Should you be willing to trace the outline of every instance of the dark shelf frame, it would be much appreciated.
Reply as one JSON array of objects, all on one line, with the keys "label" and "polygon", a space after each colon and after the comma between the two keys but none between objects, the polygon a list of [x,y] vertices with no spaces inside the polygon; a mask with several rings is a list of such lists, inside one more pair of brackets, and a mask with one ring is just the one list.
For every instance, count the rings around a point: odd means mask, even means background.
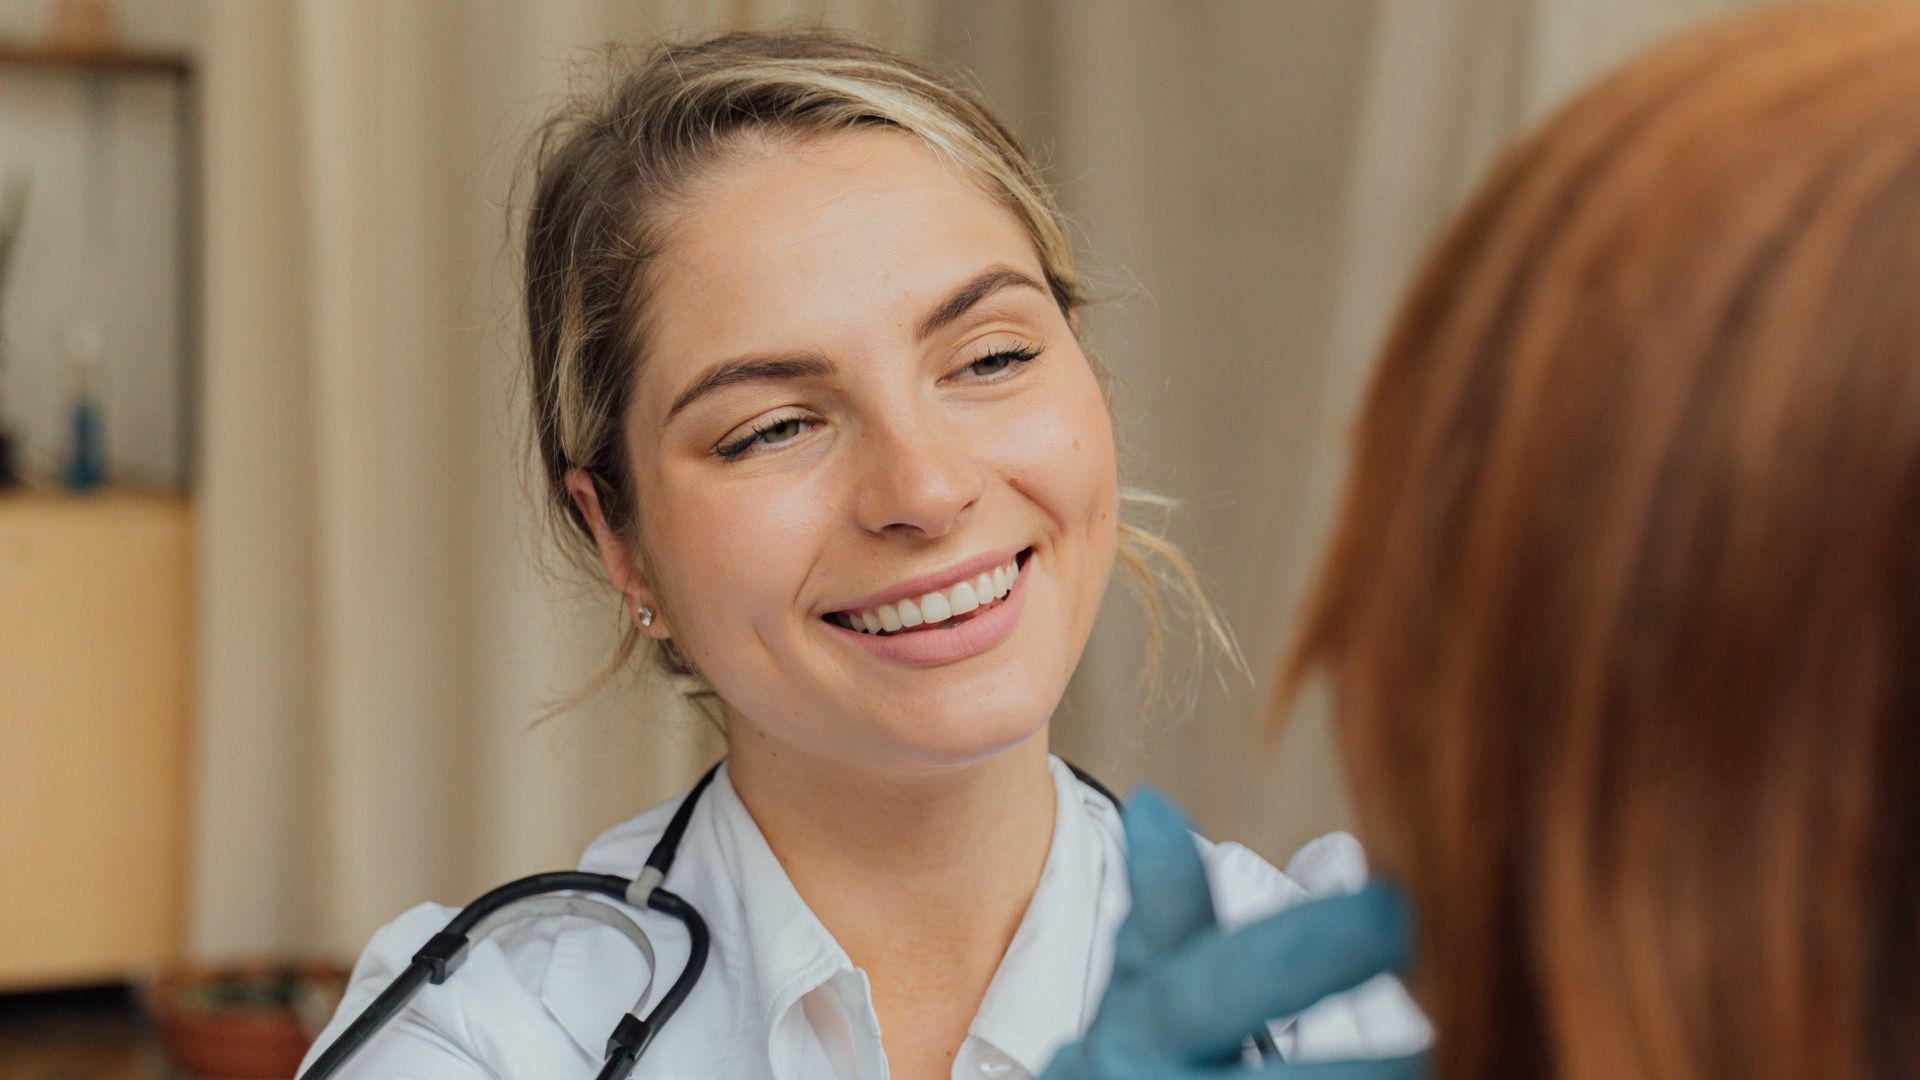
[{"label": "dark shelf frame", "polygon": [[37,68],[106,75],[152,75],[183,79],[190,78],[193,72],[192,61],[183,54],[130,50],[79,48],[49,44],[23,45],[15,43],[0,43],[0,67]]},{"label": "dark shelf frame", "polygon": [[0,43],[0,76],[41,74],[79,77],[98,83],[124,78],[160,78],[173,83],[176,160],[176,261],[180,278],[176,308],[179,411],[179,450],[181,491],[192,492],[197,476],[198,373],[200,362],[200,187],[199,102],[193,61],[184,54],[140,50],[77,48],[53,44]]}]

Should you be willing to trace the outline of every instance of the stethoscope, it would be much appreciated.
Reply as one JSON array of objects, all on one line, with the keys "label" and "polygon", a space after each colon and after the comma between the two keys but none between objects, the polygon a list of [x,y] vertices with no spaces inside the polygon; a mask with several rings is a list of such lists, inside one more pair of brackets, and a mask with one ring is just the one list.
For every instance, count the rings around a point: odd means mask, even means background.
[{"label": "stethoscope", "polygon": [[[699,799],[719,770],[719,763],[708,770],[684,797],[637,875],[630,880],[614,875],[569,871],[536,874],[496,887],[464,908],[414,955],[408,967],[390,983],[297,1080],[324,1080],[339,1070],[355,1052],[406,1004],[423,983],[442,984],[460,967],[472,942],[513,921],[564,914],[596,920],[618,931],[634,943],[647,962],[649,975],[632,1009],[619,1020],[609,1040],[598,1080],[626,1080],[647,1047],[683,1004],[702,973],[709,950],[709,932],[704,920],[688,902],[662,886]],[[681,973],[645,1018],[639,1012],[652,992],[656,956],[650,939],[631,917],[591,895],[611,897],[637,908],[651,908],[680,920],[689,933],[689,954]],[[1264,1027],[1250,1037],[1257,1056],[1278,1061],[1278,1050]],[[1075,776],[1118,808],[1118,797],[1079,767],[1066,763]]]}]

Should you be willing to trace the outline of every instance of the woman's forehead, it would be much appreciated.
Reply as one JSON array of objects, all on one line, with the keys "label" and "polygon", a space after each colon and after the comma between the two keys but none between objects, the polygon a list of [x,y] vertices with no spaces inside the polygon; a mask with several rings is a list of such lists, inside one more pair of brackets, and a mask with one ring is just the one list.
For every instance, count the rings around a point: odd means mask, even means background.
[{"label": "woman's forehead", "polygon": [[650,364],[698,366],[724,354],[828,347],[850,336],[874,340],[910,335],[926,304],[994,264],[1010,265],[1043,279],[1034,245],[1017,217],[985,191],[977,180],[906,133],[877,129],[763,144],[731,157],[674,218],[666,232],[649,302]]}]

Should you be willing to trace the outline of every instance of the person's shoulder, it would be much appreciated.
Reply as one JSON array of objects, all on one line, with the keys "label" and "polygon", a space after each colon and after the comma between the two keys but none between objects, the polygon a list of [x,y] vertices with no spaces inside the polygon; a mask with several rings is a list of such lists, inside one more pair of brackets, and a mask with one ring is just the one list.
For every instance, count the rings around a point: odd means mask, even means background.
[{"label": "person's shoulder", "polygon": [[[421,986],[398,1014],[356,1054],[345,1076],[369,1076],[418,1072],[449,1077],[523,1075],[514,1070],[539,1061],[548,1069],[554,1062],[577,1059],[582,1052],[578,1039],[553,1025],[542,1002],[541,985],[552,956],[553,936],[524,925],[508,928],[470,947],[454,975],[442,984]],[[302,1071],[410,965],[415,954],[459,913],[456,908],[432,902],[417,904],[374,932],[358,959],[338,1011],[310,1049]]]},{"label": "person's shoulder", "polygon": [[[1224,926],[1239,926],[1314,897],[1356,891],[1365,884],[1368,872],[1366,855],[1358,840],[1343,831],[1323,835],[1302,847],[1288,862],[1284,871],[1240,843],[1213,841],[1198,833],[1193,834],[1215,899],[1216,912]],[[1075,773],[1065,761],[1056,756],[1051,759],[1055,776],[1062,789],[1078,796],[1078,805],[1113,850],[1124,852],[1125,834],[1119,806],[1113,799]]]},{"label": "person's shoulder", "polygon": [[608,828],[586,846],[580,859],[579,868],[584,871],[632,877],[638,872],[685,796],[683,793],[661,802],[637,815]]},{"label": "person's shoulder", "polygon": [[[1369,874],[1367,857],[1360,842],[1349,833],[1335,832],[1321,836],[1300,848],[1280,869],[1239,843],[1201,843],[1221,925],[1237,928],[1305,901],[1356,892],[1366,884]],[[1425,1019],[1397,979],[1383,974],[1351,990],[1324,999],[1287,1025],[1289,1058],[1304,1061],[1373,1058],[1414,1053],[1426,1047],[1431,1035]]]},{"label": "person's shoulder", "polygon": [[[533,1061],[532,1049],[544,1054],[545,1070],[600,1043],[637,992],[645,974],[619,932],[595,922],[545,915],[510,922],[470,947],[455,977],[440,985],[422,987],[377,1042],[356,1056],[356,1067],[385,1070],[430,1053],[435,1068],[473,1065],[493,1069],[502,1061]],[[376,931],[360,954],[339,1012],[315,1046],[330,1044],[373,998],[411,965],[414,955],[458,914],[458,908],[432,902],[415,905]],[[638,871],[681,800],[676,796],[608,829],[586,847],[578,864],[582,870],[630,877]]]},{"label": "person's shoulder", "polygon": [[435,934],[445,929],[448,923],[457,913],[458,909],[434,902],[423,902],[407,910],[374,932],[356,963],[350,982],[356,984],[379,980],[391,980],[409,966],[415,953]]},{"label": "person's shoulder", "polygon": [[1335,831],[1312,840],[1297,851],[1282,870],[1240,843],[1199,840],[1220,919],[1227,926],[1241,925],[1312,898],[1344,894],[1358,890],[1367,881],[1368,869],[1364,849],[1351,834]]}]

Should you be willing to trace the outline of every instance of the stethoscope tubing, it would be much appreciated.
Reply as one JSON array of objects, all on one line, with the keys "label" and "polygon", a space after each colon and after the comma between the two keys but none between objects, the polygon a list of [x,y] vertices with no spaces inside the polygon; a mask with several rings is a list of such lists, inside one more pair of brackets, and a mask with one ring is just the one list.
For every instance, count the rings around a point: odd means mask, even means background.
[{"label": "stethoscope tubing", "polygon": [[644,1020],[631,1012],[623,1016],[609,1040],[599,1080],[625,1080],[646,1047],[685,1001],[706,965],[711,940],[705,921],[687,901],[659,885],[672,865],[698,799],[719,770],[716,763],[683,799],[635,879],[580,871],[564,871],[536,874],[496,887],[464,908],[416,953],[409,964],[297,1080],[325,1080],[335,1074],[380,1028],[399,1012],[424,983],[443,984],[464,961],[473,930],[514,904],[556,892],[596,894],[656,910],[682,921],[689,934],[689,956],[680,974]]},{"label": "stethoscope tubing", "polygon": [[[511,907],[548,894],[565,892],[600,895],[655,910],[681,921],[689,933],[689,954],[683,970],[644,1019],[637,1014],[640,1004],[620,1019],[608,1041],[603,1065],[595,1080],[626,1080],[648,1046],[687,999],[706,965],[711,940],[706,922],[691,904],[660,885],[673,864],[696,803],[718,772],[718,763],[706,772],[683,799],[635,879],[580,871],[564,871],[536,874],[501,885],[466,906],[415,954],[408,966],[368,1006],[297,1080],[328,1080],[427,983],[442,984],[464,961],[473,931],[498,926]],[[1281,1060],[1270,1034],[1263,1027],[1251,1036],[1256,1051],[1263,1060]],[[1119,808],[1120,800],[1089,774],[1068,763],[1076,777]],[[635,923],[631,933],[644,936]]]},{"label": "stethoscope tubing", "polygon": [[649,898],[649,906],[680,919],[687,927],[689,934],[689,957],[681,972],[657,1006],[642,1020],[632,1013],[623,1016],[609,1040],[606,1061],[596,1080],[626,1080],[640,1056],[665,1024],[686,1000],[705,965],[710,947],[709,933],[705,922],[691,904],[665,889],[656,888]]}]

